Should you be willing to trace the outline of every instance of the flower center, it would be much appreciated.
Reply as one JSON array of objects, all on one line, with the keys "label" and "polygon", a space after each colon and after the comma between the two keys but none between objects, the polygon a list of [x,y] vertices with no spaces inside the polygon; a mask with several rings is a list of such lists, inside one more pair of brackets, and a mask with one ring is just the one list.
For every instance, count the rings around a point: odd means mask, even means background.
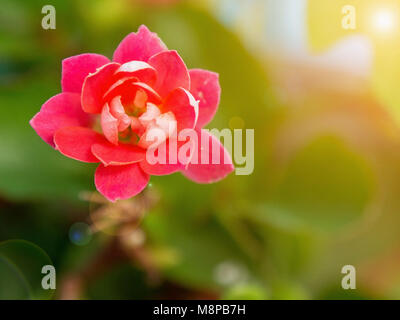
[{"label": "flower center", "polygon": [[127,84],[119,81],[119,85],[113,85],[111,89],[106,93],[107,101],[104,105],[101,117],[101,124],[102,130],[106,138],[112,143],[116,145],[119,143],[134,144],[145,149],[150,148],[155,148],[176,133],[177,125],[175,115],[171,112],[162,113],[159,106],[152,102],[149,96],[152,92],[147,92],[145,87],[143,88],[135,86],[136,83],[132,83],[131,86],[124,86]]}]

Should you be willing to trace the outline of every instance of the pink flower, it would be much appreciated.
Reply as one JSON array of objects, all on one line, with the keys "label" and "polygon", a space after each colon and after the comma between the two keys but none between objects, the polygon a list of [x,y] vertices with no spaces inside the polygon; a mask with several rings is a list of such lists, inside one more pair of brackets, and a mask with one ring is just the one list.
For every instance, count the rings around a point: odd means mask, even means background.
[{"label": "pink flower", "polygon": [[[232,172],[234,168],[228,152],[217,139],[202,129],[206,125],[211,121],[217,111],[221,91],[217,74],[205,70],[197,69],[188,70],[177,52],[168,50],[155,33],[151,33],[145,26],[141,26],[138,32],[129,34],[115,50],[112,63],[107,57],[96,54],[82,54],[65,59],[62,64],[62,92],[46,101],[40,111],[30,122],[37,134],[46,142],[66,156],[86,163],[100,163],[95,174],[95,184],[98,191],[111,201],[130,198],[141,192],[149,182],[150,175],[165,175],[180,171],[188,178],[198,183],[211,183],[222,179]],[[190,130],[198,134],[199,142],[192,142],[194,148],[190,153],[187,161],[168,161],[164,163],[151,163],[146,156],[151,147],[168,153],[169,145],[176,144],[178,153],[185,143],[175,138],[185,130]],[[195,153],[197,158],[211,159],[211,152],[216,144],[219,149],[221,161],[217,164],[212,160],[199,164],[191,158]],[[149,136],[152,130],[162,133],[155,146]],[[204,148],[208,144],[213,148]],[[200,144],[200,136],[204,137]]]}]

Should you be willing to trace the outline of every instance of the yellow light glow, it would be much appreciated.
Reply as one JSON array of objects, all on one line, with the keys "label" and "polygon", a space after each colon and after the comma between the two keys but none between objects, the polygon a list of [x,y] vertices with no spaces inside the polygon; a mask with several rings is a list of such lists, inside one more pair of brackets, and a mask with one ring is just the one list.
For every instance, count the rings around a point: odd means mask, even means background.
[{"label": "yellow light glow", "polygon": [[377,9],[373,11],[372,18],[372,26],[375,32],[382,34],[388,34],[394,32],[398,26],[398,14],[396,10],[392,10],[388,8],[380,8],[382,9]]}]

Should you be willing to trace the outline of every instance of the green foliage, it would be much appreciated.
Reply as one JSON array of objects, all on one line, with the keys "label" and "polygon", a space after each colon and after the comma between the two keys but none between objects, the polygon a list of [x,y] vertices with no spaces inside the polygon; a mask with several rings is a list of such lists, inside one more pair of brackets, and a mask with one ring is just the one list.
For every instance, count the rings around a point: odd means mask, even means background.
[{"label": "green foliage", "polygon": [[285,171],[284,177],[266,205],[264,218],[281,227],[285,228],[304,229],[311,228],[317,231],[335,231],[359,219],[364,213],[373,192],[373,181],[370,169],[364,159],[352,151],[338,138],[326,135],[315,140],[303,148],[292,158]]},{"label": "green foliage", "polygon": [[227,291],[222,297],[222,299],[231,300],[265,300],[269,298],[268,294],[266,293],[265,289],[257,285],[247,284],[245,285],[239,285],[235,286]]}]

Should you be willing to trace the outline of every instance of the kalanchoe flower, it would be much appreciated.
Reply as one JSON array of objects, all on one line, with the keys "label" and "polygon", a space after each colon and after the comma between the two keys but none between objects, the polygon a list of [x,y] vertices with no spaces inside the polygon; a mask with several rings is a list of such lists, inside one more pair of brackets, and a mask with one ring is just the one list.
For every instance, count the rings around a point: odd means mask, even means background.
[{"label": "kalanchoe flower", "polygon": [[[149,182],[150,175],[165,175],[180,171],[188,178],[198,183],[211,183],[222,179],[235,169],[228,153],[217,139],[202,129],[206,125],[212,120],[218,108],[221,90],[217,73],[199,69],[188,70],[177,52],[168,50],[155,33],[151,33],[145,26],[141,26],[138,32],[129,34],[118,46],[111,62],[107,57],[96,54],[82,54],[65,59],[62,64],[62,92],[46,101],[40,111],[29,123],[42,139],[64,155],[83,162],[100,164],[95,173],[95,184],[98,191],[111,201],[130,198],[141,192]],[[192,155],[196,154],[198,159],[210,159],[207,163],[192,160],[171,162],[161,163],[150,163],[146,155],[150,148],[157,148],[168,152],[169,148],[160,149],[172,143],[183,130],[191,130],[199,136],[198,142],[194,142]],[[221,161],[217,164],[211,160],[211,152],[216,147],[204,148],[204,143],[219,147]],[[163,138],[155,145],[149,137],[152,129],[162,133]],[[177,142],[178,149],[183,146],[182,142]]]}]

